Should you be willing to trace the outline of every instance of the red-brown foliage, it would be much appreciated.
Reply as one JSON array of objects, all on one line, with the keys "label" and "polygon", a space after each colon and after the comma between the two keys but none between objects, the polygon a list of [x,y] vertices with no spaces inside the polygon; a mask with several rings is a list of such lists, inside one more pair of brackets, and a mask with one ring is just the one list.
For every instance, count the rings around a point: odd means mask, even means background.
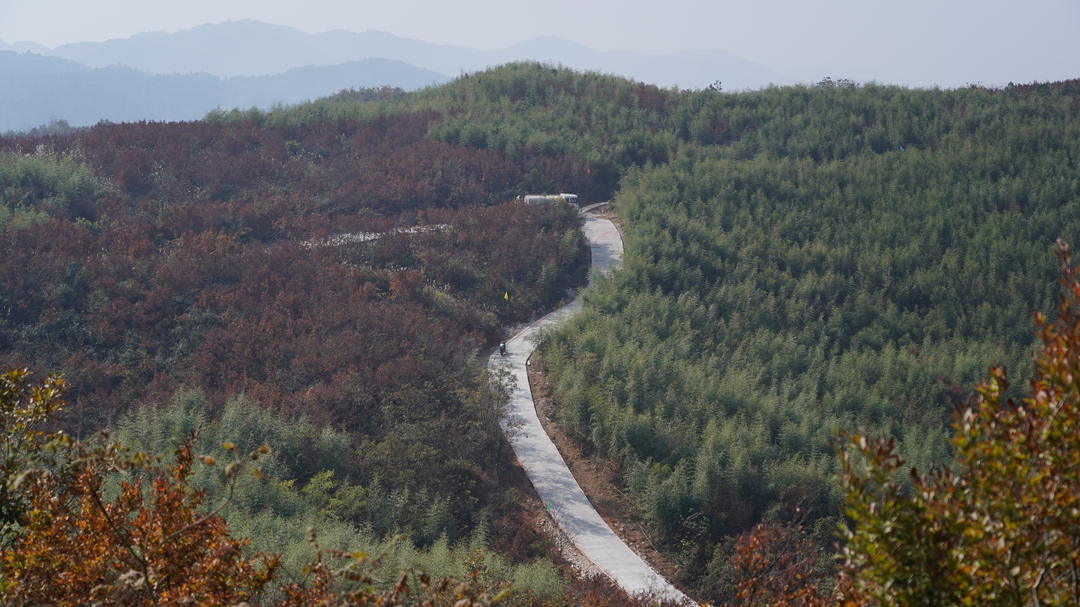
[{"label": "red-brown foliage", "polygon": [[750,531],[740,536],[736,543],[732,561],[736,576],[734,605],[752,605],[764,607],[823,607],[830,604],[826,596],[818,587],[822,575],[818,569],[822,555],[819,547],[814,545],[797,525],[786,523],[759,523]]},{"label": "red-brown foliage", "polygon": [[1064,292],[1054,321],[1037,314],[1042,348],[1035,358],[1036,370],[1030,382],[1030,396],[1019,401],[1006,397],[1009,386],[1004,368],[992,367],[989,380],[978,388],[978,398],[957,413],[953,423],[955,458],[953,466],[926,474],[910,469],[911,488],[897,482],[896,473],[906,467],[890,440],[854,435],[843,454],[843,479],[849,520],[839,595],[841,605],[1074,605],[1080,598],[1080,351],[1080,269],[1073,267],[1067,246],[1059,240]]},{"label": "red-brown foliage", "polygon": [[[129,404],[166,402],[182,387],[199,388],[212,408],[241,393],[263,406],[351,430],[358,448],[349,458],[354,481],[412,494],[417,518],[423,501],[440,499],[449,504],[450,536],[468,529],[483,498],[486,474],[499,465],[494,400],[476,362],[478,352],[498,342],[503,327],[554,305],[583,275],[585,261],[577,214],[569,209],[501,203],[527,188],[563,190],[588,181],[583,164],[571,158],[509,157],[497,152],[457,148],[425,138],[431,115],[414,114],[360,122],[318,122],[302,128],[261,126],[252,122],[100,125],[63,138],[0,140],[0,149],[52,147],[56,152],[37,157],[54,172],[85,162],[109,185],[84,187],[90,193],[54,199],[44,178],[11,185],[35,190],[14,195],[48,211],[48,220],[0,226],[0,366],[52,368],[71,380],[70,407],[61,425],[81,436],[104,426]],[[327,237],[354,231],[380,236],[345,245]]]},{"label": "red-brown foliage", "polygon": [[234,604],[257,597],[276,572],[277,558],[258,555],[250,557],[244,554],[244,542],[231,538],[220,516],[199,512],[204,494],[188,486],[194,460],[189,443],[177,451],[175,464],[167,469],[147,469],[149,483],[139,476],[121,484],[118,496],[109,500],[103,487],[104,473],[119,462],[128,468],[132,463],[115,461],[108,450],[78,451],[70,479],[55,473],[37,474],[30,489],[33,504],[25,520],[25,528],[2,554],[3,596],[6,605],[141,605],[162,604],[219,605]]},{"label": "red-brown foliage", "polygon": [[[157,226],[169,237],[179,230],[229,229],[243,225],[246,237],[266,240],[291,234],[287,215],[336,217],[354,214],[393,216],[418,209],[500,203],[528,191],[590,191],[593,182],[584,161],[570,157],[549,158],[525,152],[514,158],[495,151],[455,147],[424,136],[436,113],[419,113],[380,117],[368,122],[322,121],[299,126],[261,126],[253,122],[131,123],[99,126],[70,135],[2,140],[0,149],[32,150],[42,144],[60,153],[75,152],[118,187],[120,196],[112,202],[125,206],[135,204],[152,217],[164,213]],[[114,205],[99,202],[88,211],[92,216],[105,212],[118,215]]]},{"label": "red-brown foliage", "polygon": [[[75,152],[117,187],[79,211],[58,209],[49,221],[5,233],[0,240],[0,316],[0,364],[54,368],[74,380],[72,425],[94,428],[128,402],[163,399],[182,384],[202,386],[214,402],[243,391],[272,407],[308,413],[317,419],[362,427],[397,391],[423,392],[412,415],[452,414],[456,407],[447,395],[462,384],[467,360],[478,347],[495,342],[502,322],[520,320],[554,303],[579,276],[583,261],[573,213],[511,205],[484,207],[522,191],[537,173],[566,189],[585,182],[584,165],[570,159],[510,158],[497,152],[457,148],[424,138],[431,114],[416,114],[359,121],[320,122],[303,127],[263,127],[251,122],[106,124],[65,137],[0,141],[0,147],[51,146],[59,152]],[[419,222],[442,227],[424,233],[391,232],[374,242],[337,247],[310,246],[326,236],[347,231],[384,232]],[[79,215],[93,223],[70,221]]]}]

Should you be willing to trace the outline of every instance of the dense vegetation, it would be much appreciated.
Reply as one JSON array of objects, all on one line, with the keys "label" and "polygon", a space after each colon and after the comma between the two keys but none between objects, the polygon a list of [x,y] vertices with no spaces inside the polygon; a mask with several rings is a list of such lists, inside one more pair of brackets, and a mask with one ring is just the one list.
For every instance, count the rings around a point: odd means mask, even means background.
[{"label": "dense vegetation", "polygon": [[946,423],[952,407],[964,403],[987,366],[998,362],[1022,374],[1030,370],[1030,312],[1048,309],[1055,292],[1051,245],[1057,236],[1073,240],[1080,222],[1079,125],[1076,118],[1080,81],[991,89],[915,90],[827,79],[814,86],[778,88],[732,95],[715,90],[672,91],[593,74],[519,63],[386,103],[323,102],[271,114],[268,121],[297,125],[343,115],[379,116],[404,111],[439,111],[428,135],[448,143],[515,154],[572,154],[587,160],[596,198],[614,193],[628,247],[626,269],[589,297],[585,313],[547,342],[544,357],[556,380],[562,424],[597,454],[620,462],[626,484],[651,532],[681,561],[683,578],[715,599],[732,593],[728,538],[764,519],[796,518],[813,523],[821,546],[830,544],[839,498],[832,444],[837,429],[862,427],[894,437],[906,458],[920,467],[949,457]]},{"label": "dense vegetation", "polygon": [[[439,116],[428,125],[428,136],[446,144],[480,150],[503,152],[511,158],[538,156],[556,158],[566,156],[582,160],[589,181],[571,184],[585,199],[600,201],[610,197],[627,167],[668,161],[681,142],[715,143],[723,138],[728,126],[703,103],[716,93],[680,94],[616,77],[582,73],[531,63],[505,65],[495,70],[463,76],[449,84],[377,103],[368,102],[369,94],[356,101],[347,95],[260,115],[267,123],[294,126],[355,117],[371,120],[382,116],[417,112]],[[243,119],[247,113],[235,112],[216,119]]]},{"label": "dense vegetation", "polygon": [[624,219],[628,250],[626,269],[590,297],[584,314],[550,340],[544,354],[558,382],[561,421],[603,456],[618,460],[643,516],[663,542],[680,553],[688,579],[715,573],[729,557],[712,542],[745,529],[771,511],[810,519],[836,514],[835,462],[829,445],[838,428],[866,428],[895,437],[907,459],[920,467],[946,458],[945,421],[989,364],[1000,363],[1024,373],[1030,369],[1030,312],[1049,309],[1055,293],[1052,242],[1080,234],[1080,122],[1076,121],[1077,91],[1048,87],[1034,90],[921,92],[874,87],[787,89],[733,96],[731,103],[756,114],[753,131],[723,149],[681,153],[672,163],[637,171],[624,181],[616,202]]},{"label": "dense vegetation", "polygon": [[[259,508],[234,507],[228,522],[298,569],[305,547],[304,522],[335,504],[320,525],[338,548],[357,550],[403,535],[393,566],[409,559],[410,549],[441,546],[458,560],[472,548],[449,548],[446,541],[479,543],[486,527],[501,533],[492,541],[518,560],[544,555],[543,541],[507,530],[520,509],[499,482],[507,461],[496,422],[501,398],[477,364],[477,353],[496,344],[505,326],[552,307],[580,280],[586,259],[577,214],[565,206],[531,207],[506,202],[527,189],[547,192],[588,179],[584,165],[570,157],[520,156],[458,148],[425,138],[431,115],[409,114],[365,122],[342,120],[301,128],[264,126],[256,122],[101,125],[71,133],[0,139],[0,366],[55,370],[68,378],[70,407],[60,423],[79,437],[110,425],[150,452],[165,456],[187,432],[209,423],[249,437],[219,435],[217,439],[268,442],[301,459],[278,470],[274,482],[295,484],[240,494]],[[187,419],[169,431],[159,425],[170,419]]]},{"label": "dense vegetation", "polygon": [[233,536],[251,539],[250,549],[260,553],[280,555],[281,579],[301,579],[313,555],[312,543],[324,550],[361,552],[378,557],[367,572],[383,584],[395,580],[402,570],[414,567],[432,576],[466,578],[470,559],[483,564],[490,587],[512,586],[545,599],[562,591],[561,576],[549,561],[541,559],[514,567],[489,547],[487,522],[473,528],[463,541],[451,544],[449,537],[463,534],[454,524],[461,517],[451,509],[458,505],[439,487],[399,475],[417,475],[400,456],[396,462],[364,461],[364,469],[357,469],[352,436],[346,432],[300,419],[277,415],[243,397],[231,398],[217,415],[211,417],[205,398],[198,392],[186,390],[162,407],[140,407],[120,417],[109,438],[137,453],[168,453],[194,435],[193,452],[229,463],[232,453],[256,452],[262,444],[274,446],[257,460],[261,476],[243,475],[234,480],[221,475],[220,466],[196,467],[190,480],[208,491],[206,504],[231,500],[222,514]]},{"label": "dense vegetation", "polygon": [[1080,272],[1072,263],[1068,245],[1059,241],[1063,292],[1054,317],[1037,314],[1039,345],[1028,398],[1008,399],[1009,382],[1005,368],[994,366],[969,406],[958,410],[953,421],[955,459],[950,466],[927,471],[908,470],[912,491],[894,478],[909,465],[896,454],[892,440],[853,435],[842,455],[846,512],[844,567],[837,587],[845,605],[969,604],[1010,606],[1069,605],[1080,599],[1077,571],[1080,567],[1080,407],[1080,388],[1075,379],[1080,371]]},{"label": "dense vegetation", "polygon": [[[1053,286],[1042,262],[1046,247],[1029,247],[1028,268],[1043,265],[1041,276],[1011,270],[1002,277],[1028,290],[1007,292],[1022,304],[988,303],[1008,297],[1002,288],[987,294],[969,282],[958,304],[937,298],[947,293],[929,278],[944,264],[921,246],[912,246],[911,269],[918,272],[906,279],[897,268],[904,260],[842,254],[861,248],[830,230],[793,250],[797,237],[783,238],[783,222],[765,208],[761,218],[725,216],[737,229],[723,234],[718,216],[700,214],[697,221],[660,213],[644,258],[630,257],[626,273],[596,294],[580,325],[551,341],[545,358],[561,379],[562,421],[602,453],[625,463],[628,482],[659,536],[694,547],[703,539],[742,530],[779,502],[789,500],[812,517],[832,512],[834,464],[829,443],[837,428],[869,427],[896,435],[909,459],[921,465],[939,460],[945,455],[943,425],[951,406],[962,402],[987,361],[1001,361],[1021,370],[1028,365],[1028,340],[1002,341],[1014,324],[1023,326],[1030,308],[1044,305]],[[892,223],[902,242],[919,243],[926,224],[893,218],[881,211],[873,216]],[[995,254],[1008,258],[1026,249],[999,231]],[[929,288],[906,305],[890,298],[893,287],[910,295],[918,285]],[[943,259],[956,266],[986,263],[953,251]],[[698,179],[715,178],[722,163],[693,167]],[[655,190],[639,190],[652,202],[673,202]],[[790,229],[812,228],[814,220],[804,220]],[[984,225],[976,230],[988,235],[995,229]]]},{"label": "dense vegetation", "polygon": [[[680,556],[686,579],[718,578],[728,553],[713,543],[767,516],[829,517],[837,513],[836,465],[830,445],[836,429],[866,427],[896,437],[906,458],[920,466],[947,458],[946,423],[951,407],[964,401],[988,364],[1001,363],[1022,374],[1030,370],[1030,312],[1048,309],[1055,292],[1051,245],[1056,237],[1074,238],[1080,217],[1078,81],[990,90],[921,91],[825,79],[816,86],[781,88],[731,95],[715,91],[668,91],[611,78],[525,64],[470,76],[404,100],[409,108],[441,108],[446,116],[429,129],[431,136],[470,147],[518,152],[573,153],[587,159],[598,189],[618,182],[615,204],[625,221],[627,268],[590,298],[584,315],[549,341],[545,356],[557,382],[562,423],[599,454],[617,460],[643,517],[663,544]],[[346,105],[313,105],[271,118],[287,121],[354,110]],[[391,105],[364,111],[393,112]]]},{"label": "dense vegetation", "polygon": [[[340,450],[348,444],[348,436],[302,423],[293,428],[249,403],[234,402],[219,420],[210,422],[197,397],[186,396],[164,410],[144,410],[121,424],[120,444],[96,438],[81,441],[49,428],[54,415],[64,407],[62,378],[35,380],[27,371],[13,370],[0,374],[0,429],[5,437],[0,456],[0,599],[6,605],[81,605],[93,600],[108,605],[190,604],[209,607],[244,602],[266,605],[489,605],[496,596],[502,604],[533,604],[552,599],[569,602],[611,589],[601,584],[581,584],[563,597],[560,576],[550,563],[540,560],[514,567],[485,547],[482,533],[452,547],[444,535],[422,552],[403,540],[374,541],[369,529],[358,529],[339,516],[345,508],[363,507],[364,499],[379,497],[351,486],[333,486],[322,473],[300,488],[291,481],[268,481],[267,473],[300,473],[307,465],[341,467]],[[173,455],[160,458],[130,447],[173,449]],[[251,441],[265,436],[282,445],[277,452]],[[241,442],[213,442],[223,434],[241,437]],[[251,533],[255,543],[235,536],[236,531]],[[273,553],[259,552],[259,546],[272,546]]]},{"label": "dense vegetation", "polygon": [[[348,522],[369,526],[372,542],[400,530],[421,546],[474,533],[496,463],[495,395],[475,372],[473,353],[497,340],[501,327],[551,305],[578,279],[583,260],[572,212],[497,204],[525,191],[575,191],[594,201],[614,196],[627,244],[626,267],[587,298],[584,314],[545,343],[542,357],[556,384],[560,423],[595,454],[614,461],[649,533],[675,558],[697,597],[721,601],[749,595],[737,576],[760,565],[751,548],[776,544],[811,555],[790,570],[828,575],[827,556],[841,500],[832,442],[841,428],[891,436],[905,459],[922,469],[951,457],[946,421],[989,364],[1003,364],[1022,376],[1031,370],[1030,312],[1049,309],[1056,293],[1051,245],[1057,237],[1075,241],[1080,225],[1080,81],[991,89],[914,90],[837,81],[735,94],[715,90],[677,91],[535,64],[515,64],[413,94],[364,90],[274,112],[220,112],[192,125],[105,125],[72,134],[0,140],[0,254],[0,362],[61,370],[71,378],[77,421],[97,428],[129,403],[179,399],[219,420],[245,402],[347,431],[355,462],[283,469],[307,501]],[[364,497],[356,509],[335,513],[341,496],[318,493],[329,486]],[[345,232],[381,233],[382,237],[330,247],[328,237]],[[147,426],[124,416],[121,427]]]},{"label": "dense vegetation", "polygon": [[[338,123],[288,131],[239,122],[218,128],[204,123],[108,125],[60,137],[8,141],[0,187],[3,193],[2,358],[6,364],[39,363],[65,373],[77,387],[73,403],[93,422],[127,403],[167,395],[183,383],[204,387],[213,402],[243,390],[272,407],[299,409],[322,420],[353,423],[355,416],[342,417],[339,383],[350,381],[380,393],[386,384],[434,384],[431,374],[455,373],[476,347],[496,341],[502,323],[519,320],[560,300],[583,263],[577,219],[567,209],[493,205],[519,192],[529,170],[572,183],[572,160],[508,159],[498,154],[457,149],[423,139],[425,119],[411,116],[374,125]],[[329,235],[355,231],[386,235],[325,247]],[[424,359],[439,360],[444,370],[429,368]],[[417,224],[435,229],[400,230]]]}]

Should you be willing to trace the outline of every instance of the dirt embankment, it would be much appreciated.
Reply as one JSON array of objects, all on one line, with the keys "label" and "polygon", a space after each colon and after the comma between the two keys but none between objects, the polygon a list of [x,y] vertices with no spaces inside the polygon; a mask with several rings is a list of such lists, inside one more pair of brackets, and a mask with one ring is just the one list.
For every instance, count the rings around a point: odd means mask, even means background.
[{"label": "dirt embankment", "polygon": [[640,522],[636,519],[631,499],[619,490],[619,468],[616,462],[591,456],[554,421],[556,404],[550,379],[545,372],[539,355],[533,354],[529,368],[529,379],[539,418],[545,430],[555,444],[582,489],[604,520],[620,538],[668,580],[674,579],[678,568],[660,553]]},{"label": "dirt embankment", "polygon": [[492,520],[493,544],[497,550],[514,558],[525,560],[543,555],[551,559],[566,573],[578,578],[589,578],[603,575],[569,540],[545,510],[523,469],[514,457],[510,445],[503,439],[501,446],[507,453],[512,462],[502,469],[498,483],[508,491],[500,496],[492,496],[493,516]]},{"label": "dirt embankment", "polygon": [[[616,462],[592,457],[554,422],[556,402],[550,380],[544,370],[540,357],[536,353],[529,362],[529,380],[538,415],[542,425],[555,444],[579,484],[600,515],[621,539],[667,579],[674,579],[678,568],[659,552],[639,521],[635,518],[633,506],[629,498],[619,490],[619,470]],[[521,509],[518,520],[545,538],[551,547],[549,554],[575,575],[582,578],[603,577],[599,569],[580,552],[553,521],[530,486],[524,471],[519,468],[515,471],[512,484],[518,491]],[[611,220],[621,232],[623,221],[607,205],[594,210],[592,214]],[[628,604],[638,604],[628,598]],[[611,591],[618,591],[613,585]]]},{"label": "dirt embankment", "polygon": [[[619,537],[668,580],[675,579],[678,568],[659,551],[639,520],[635,517],[633,505],[629,497],[620,491],[620,471],[617,462],[590,456],[581,445],[560,428],[555,419],[556,402],[551,383],[545,371],[539,354],[534,354],[529,364],[529,379],[539,418],[546,432],[552,439],[579,484],[598,512]],[[595,209],[592,214],[610,220],[622,232],[624,223],[608,204]]]}]

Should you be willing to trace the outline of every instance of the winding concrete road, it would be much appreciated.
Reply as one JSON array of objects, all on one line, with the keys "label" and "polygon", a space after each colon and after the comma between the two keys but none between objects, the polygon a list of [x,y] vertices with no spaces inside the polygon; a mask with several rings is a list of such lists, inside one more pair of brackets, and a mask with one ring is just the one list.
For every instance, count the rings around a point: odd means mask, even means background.
[{"label": "winding concrete road", "polygon": [[[536,412],[527,375],[527,364],[541,332],[556,328],[581,309],[580,295],[567,305],[530,324],[508,341],[506,355],[493,354],[488,361],[488,368],[506,368],[515,381],[503,426],[513,450],[545,506],[556,522],[584,555],[617,584],[632,596],[648,593],[655,598],[689,604],[694,603],[654,570],[616,535],[596,511],[571,473],[556,447],[542,427]],[[592,259],[589,277],[609,273],[621,265],[623,250],[622,241],[617,229],[609,220],[586,215],[584,233],[591,247]]]}]

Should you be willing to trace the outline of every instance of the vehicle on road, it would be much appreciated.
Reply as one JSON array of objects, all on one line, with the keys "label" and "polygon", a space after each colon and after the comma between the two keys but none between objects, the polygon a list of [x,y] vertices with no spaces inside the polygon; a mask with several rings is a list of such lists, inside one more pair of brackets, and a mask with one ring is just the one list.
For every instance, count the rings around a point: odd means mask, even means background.
[{"label": "vehicle on road", "polygon": [[554,204],[559,202],[563,202],[577,208],[578,204],[578,195],[569,193],[562,193],[558,194],[529,194],[517,197],[527,205],[535,205]]}]

